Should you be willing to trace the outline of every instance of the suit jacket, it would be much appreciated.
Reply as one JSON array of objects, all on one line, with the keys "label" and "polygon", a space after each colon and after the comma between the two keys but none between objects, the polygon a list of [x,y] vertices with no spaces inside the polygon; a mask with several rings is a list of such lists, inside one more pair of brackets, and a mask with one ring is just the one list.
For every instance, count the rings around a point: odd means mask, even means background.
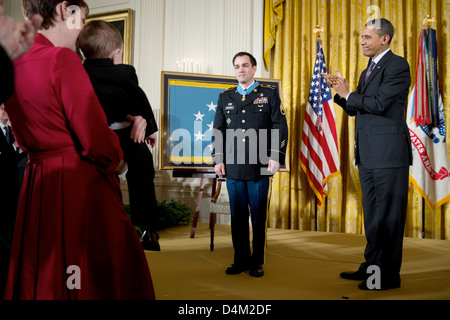
[{"label": "suit jacket", "polygon": [[[22,159],[21,155],[13,148],[12,144],[15,140],[11,130],[9,127],[11,144],[8,144],[6,138],[2,129],[0,129],[0,167],[3,174],[7,174],[11,171],[17,171],[17,163]],[[13,167],[16,170],[12,170]]]},{"label": "suit jacket", "polygon": [[126,121],[126,115],[141,116],[147,120],[147,128],[146,135],[147,137],[158,131],[157,124],[150,104],[145,93],[139,86],[137,74],[133,66],[123,64],[119,65],[115,65],[111,59],[88,59],[84,62],[84,66],[89,76],[96,93],[107,117],[109,125],[115,122],[121,122]]},{"label": "suit jacket", "polygon": [[286,118],[281,106],[281,102],[277,88],[270,86],[260,85],[242,101],[243,96],[239,94],[236,87],[231,88],[220,94],[214,124],[214,139],[213,143],[214,149],[212,155],[215,163],[224,163],[226,167],[226,177],[238,180],[256,180],[262,175],[269,175],[266,168],[270,159],[278,161],[283,165],[285,161],[288,138],[288,128]]},{"label": "suit jacket", "polygon": [[336,94],[334,101],[341,106],[348,115],[356,116],[355,159],[357,165],[361,164],[370,169],[403,167],[412,165],[412,150],[410,136],[405,117],[405,113],[411,81],[409,64],[405,59],[389,51],[382,58],[375,67],[366,83],[365,78],[367,68],[361,75],[357,90],[349,95],[348,101]]},{"label": "suit jacket", "polygon": [[25,158],[27,158],[25,153],[20,152],[13,147],[13,143],[16,141],[13,133],[10,127],[8,125],[10,137],[10,141],[9,145],[2,129],[0,127],[0,167],[4,172],[3,168],[11,168],[11,171],[17,171],[17,167],[18,163],[22,161]]},{"label": "suit jacket", "polygon": [[13,66],[8,56],[1,45],[0,48],[0,68],[1,72],[0,83],[0,104],[4,103],[10,96],[12,94],[14,86],[14,71]]},{"label": "suit jacket", "polygon": [[[14,220],[16,215],[18,197],[19,193],[19,174],[17,165],[20,156],[18,152],[16,152],[13,146],[7,142],[6,138],[2,129],[0,127],[0,170],[1,174],[0,185],[0,201],[1,205],[0,212],[1,212],[0,219],[0,236],[13,231]],[[13,138],[11,130],[9,128],[11,140]]]}]

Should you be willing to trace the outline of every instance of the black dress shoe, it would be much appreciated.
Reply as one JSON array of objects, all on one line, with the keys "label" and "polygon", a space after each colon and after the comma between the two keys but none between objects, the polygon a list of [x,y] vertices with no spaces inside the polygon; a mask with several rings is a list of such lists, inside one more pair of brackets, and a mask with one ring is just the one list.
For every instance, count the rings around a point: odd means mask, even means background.
[{"label": "black dress shoe", "polygon": [[358,286],[359,289],[364,290],[384,290],[400,288],[400,286],[401,282],[399,278],[398,280],[388,281],[382,282],[380,288],[369,288],[366,281],[361,282]]},{"label": "black dress shoe", "polygon": [[248,270],[248,267],[244,266],[237,265],[235,264],[231,264],[226,270],[226,274],[232,275],[236,275],[241,273],[246,270]]},{"label": "black dress shoe", "polygon": [[157,232],[151,231],[144,231],[141,238],[141,242],[144,249],[144,250],[153,251],[161,251],[159,243],[159,236]]},{"label": "black dress shoe", "polygon": [[360,269],[354,272],[342,272],[340,275],[340,277],[345,279],[352,280],[356,280],[360,281],[363,280],[367,280],[370,275],[364,272]]},{"label": "black dress shoe", "polygon": [[258,265],[256,266],[251,268],[249,275],[253,277],[262,277],[264,275],[264,271],[262,265]]}]

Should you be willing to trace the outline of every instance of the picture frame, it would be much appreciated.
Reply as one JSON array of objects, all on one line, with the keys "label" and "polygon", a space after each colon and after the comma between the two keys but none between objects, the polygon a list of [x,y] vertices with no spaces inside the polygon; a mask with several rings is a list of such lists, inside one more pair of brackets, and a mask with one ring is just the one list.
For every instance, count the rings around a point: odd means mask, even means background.
[{"label": "picture frame", "polygon": [[89,15],[86,20],[86,24],[90,21],[97,20],[101,20],[109,22],[113,24],[121,33],[123,37],[124,42],[123,59],[123,63],[131,65],[133,61],[132,57],[133,51],[132,49],[133,45],[133,9],[124,9],[120,10],[108,12]]},{"label": "picture frame", "polygon": [[[159,166],[161,170],[191,170],[201,172],[214,171],[211,154],[212,148],[212,128],[219,95],[224,91],[237,85],[236,77],[229,76],[221,76],[179,72],[170,72],[162,71],[161,76],[161,94],[160,133],[160,157]],[[275,86],[281,94],[281,80],[267,79],[258,79],[259,84]],[[189,147],[188,155],[184,154]],[[283,171],[289,166],[283,166]]]}]

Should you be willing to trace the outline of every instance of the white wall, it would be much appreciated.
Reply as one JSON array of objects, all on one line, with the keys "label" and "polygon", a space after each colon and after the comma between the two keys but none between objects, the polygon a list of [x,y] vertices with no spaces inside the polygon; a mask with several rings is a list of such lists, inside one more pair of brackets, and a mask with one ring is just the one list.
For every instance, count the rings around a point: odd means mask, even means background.
[{"label": "white wall", "polygon": [[[133,64],[137,70],[141,86],[147,94],[156,117],[159,119],[161,103],[161,71],[177,71],[177,61],[192,59],[199,62],[200,72],[210,74],[232,76],[234,73],[231,60],[235,53],[242,51],[251,52],[259,62],[258,78],[269,78],[269,73],[264,69],[263,56],[263,34],[264,0],[87,0],[92,14],[129,8],[134,11],[134,23]],[[158,200],[174,199],[183,201],[191,207],[195,207],[196,194],[199,183],[198,179],[172,179],[171,172],[157,170],[155,181]],[[22,19],[20,0],[4,0],[6,12],[17,20]],[[155,168],[159,166],[159,148],[153,149]],[[205,197],[210,194],[210,183],[205,188]],[[206,220],[210,217],[205,216],[202,220]]]}]

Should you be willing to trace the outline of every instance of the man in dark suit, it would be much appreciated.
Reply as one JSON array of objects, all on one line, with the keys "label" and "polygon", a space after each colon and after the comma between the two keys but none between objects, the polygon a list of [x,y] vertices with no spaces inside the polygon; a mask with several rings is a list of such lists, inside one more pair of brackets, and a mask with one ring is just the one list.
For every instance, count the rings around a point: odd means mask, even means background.
[{"label": "man in dark suit", "polygon": [[0,104],[0,166],[1,170],[0,197],[1,210],[0,223],[0,235],[4,236],[8,234],[12,234],[17,207],[17,201],[19,194],[19,173],[17,165],[22,156],[14,145],[15,141],[11,128],[8,124],[8,116],[4,110],[4,106]]},{"label": "man in dark suit", "polygon": [[[253,79],[257,69],[256,59],[250,53],[242,52],[235,55],[233,61],[236,77],[239,83],[237,87],[231,88],[220,94],[214,123],[213,154],[216,175],[227,177],[227,188],[230,200],[232,239],[235,252],[234,263],[227,268],[226,274],[238,274],[250,268],[250,276],[259,277],[264,275],[263,267],[265,255],[267,210],[270,182],[270,176],[278,172],[285,160],[288,137],[288,130],[286,118],[282,108],[278,91],[275,87],[261,85]],[[253,252],[250,248],[249,233],[249,207],[251,216],[253,235]]]},{"label": "man in dark suit", "polygon": [[[364,222],[367,244],[364,254],[366,261],[360,265],[358,271],[341,273],[342,278],[356,280],[365,280],[359,285],[359,289],[387,289],[400,287],[400,274],[408,192],[409,167],[412,163],[412,152],[410,136],[405,117],[405,112],[411,79],[409,64],[405,59],[392,53],[389,47],[394,34],[394,27],[387,19],[377,19],[367,23],[362,33],[361,43],[364,55],[369,57],[369,66],[361,75],[356,91],[350,92],[348,83],[337,70],[337,75],[324,75],[329,85],[336,91],[335,102],[342,107],[347,114],[356,117],[355,162],[358,167],[363,198]],[[370,266],[378,267],[381,287],[369,286],[367,279],[371,276]]]}]

